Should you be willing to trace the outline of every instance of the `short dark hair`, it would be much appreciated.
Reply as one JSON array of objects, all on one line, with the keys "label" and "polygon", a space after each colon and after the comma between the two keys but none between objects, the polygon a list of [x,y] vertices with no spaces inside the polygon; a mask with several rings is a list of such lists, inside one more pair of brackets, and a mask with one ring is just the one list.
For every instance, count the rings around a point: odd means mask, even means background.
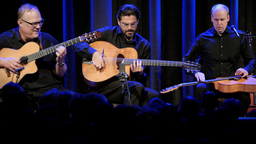
[{"label": "short dark hair", "polygon": [[137,20],[140,18],[140,12],[138,8],[132,4],[124,4],[124,5],[120,7],[116,16],[116,19],[117,17],[120,21],[121,19],[121,17],[124,16],[128,16],[132,15],[136,16]]}]

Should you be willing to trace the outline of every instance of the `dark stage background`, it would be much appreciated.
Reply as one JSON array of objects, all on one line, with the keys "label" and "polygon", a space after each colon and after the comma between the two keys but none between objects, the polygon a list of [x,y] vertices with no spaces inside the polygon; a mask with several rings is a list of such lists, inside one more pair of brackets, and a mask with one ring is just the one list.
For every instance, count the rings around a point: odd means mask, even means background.
[{"label": "dark stage background", "polygon": [[[152,46],[152,59],[161,60],[180,61],[189,48],[196,36],[212,27],[210,16],[211,7],[217,3],[222,3],[229,6],[231,18],[230,24],[241,30],[245,31],[249,30],[256,35],[256,0],[178,0],[174,1],[166,0],[9,0],[0,5],[1,16],[0,33],[4,32],[17,26],[17,11],[21,4],[26,3],[34,4],[38,7],[45,22],[42,28],[42,32],[47,32],[53,36],[60,42],[68,40],[107,25],[117,25],[115,16],[120,6],[126,3],[131,3],[137,6],[141,12],[141,18],[139,23],[137,32],[149,41]],[[183,69],[179,67],[152,67],[150,79],[147,86],[159,91],[164,88],[169,87],[184,82],[195,81],[190,77],[185,75]],[[87,86],[84,82],[81,67],[81,58],[68,47],[68,71],[65,77],[65,81],[64,85],[69,89],[81,93],[86,93]],[[162,98],[165,102],[169,102],[177,105],[182,97],[189,95],[193,95],[193,86],[189,87],[184,87],[169,93],[162,94]],[[256,49],[255,39],[252,40],[252,47],[255,55]]]}]

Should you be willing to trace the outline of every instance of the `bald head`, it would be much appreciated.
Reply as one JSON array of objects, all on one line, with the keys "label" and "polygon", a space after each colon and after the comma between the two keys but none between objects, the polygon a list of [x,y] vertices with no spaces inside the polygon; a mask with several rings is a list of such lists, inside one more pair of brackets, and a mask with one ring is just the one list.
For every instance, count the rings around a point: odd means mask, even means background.
[{"label": "bald head", "polygon": [[227,27],[229,20],[230,20],[229,11],[228,7],[222,4],[217,4],[212,7],[211,14],[211,20],[213,23],[213,25],[217,33],[221,36],[222,36],[222,34],[225,30]]},{"label": "bald head", "polygon": [[224,10],[228,13],[226,14],[229,15],[229,9],[226,5],[222,4],[217,4],[213,6],[211,10],[211,15],[214,15],[212,14],[218,11],[222,11]]}]

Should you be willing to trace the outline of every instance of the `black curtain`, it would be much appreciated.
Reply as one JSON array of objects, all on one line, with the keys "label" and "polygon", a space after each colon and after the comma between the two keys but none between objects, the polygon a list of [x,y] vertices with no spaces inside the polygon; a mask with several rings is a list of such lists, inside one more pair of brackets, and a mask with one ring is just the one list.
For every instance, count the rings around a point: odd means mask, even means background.
[{"label": "black curtain", "polygon": [[[8,30],[17,27],[17,11],[21,4],[26,3],[30,3],[38,6],[42,16],[45,20],[42,30],[43,31],[48,33],[55,37],[60,43],[69,38],[76,37],[88,32],[92,31],[91,26],[91,0],[85,0],[81,1],[77,0],[41,0],[9,0],[0,5],[1,18],[0,33]],[[182,3],[189,3],[189,0],[181,0],[175,1],[165,0],[161,0],[161,48],[161,60],[181,61],[182,59],[182,13]],[[131,3],[137,6],[141,12],[141,17],[137,32],[145,38],[150,41],[149,18],[150,20],[151,15],[149,15],[149,1],[139,0],[108,0],[106,1],[100,0],[100,3],[95,3],[102,8],[107,4],[103,2],[112,3],[112,25],[116,25],[116,14],[119,7],[126,3]],[[194,26],[196,34],[195,37],[213,26],[210,17],[211,7],[217,3],[222,3],[229,6],[236,1],[236,0],[195,0],[195,13],[196,25]],[[68,73],[65,79],[65,86],[74,91],[81,93],[86,93],[87,86],[84,81],[81,68],[81,59],[77,54],[72,54],[68,57],[68,61],[71,61],[72,65],[68,65]],[[238,11],[238,29],[245,31],[251,31],[253,35],[256,35],[256,1],[252,0],[237,0],[239,2]],[[167,67],[161,67],[161,88],[163,89],[183,82],[182,77],[183,68]],[[180,99],[184,97],[182,93],[182,88],[162,95],[163,101],[178,104]],[[252,45],[254,54],[256,54],[256,40],[253,38]],[[103,12],[100,16],[93,19],[103,19],[105,15]],[[63,20],[63,16],[70,19]],[[154,85],[154,81],[150,81],[151,85]],[[63,10],[68,10],[67,15]],[[160,47],[153,47],[154,49],[158,49]],[[152,77],[156,76],[153,72]],[[63,8],[64,4],[68,4]],[[100,13],[100,11],[95,10]]]}]

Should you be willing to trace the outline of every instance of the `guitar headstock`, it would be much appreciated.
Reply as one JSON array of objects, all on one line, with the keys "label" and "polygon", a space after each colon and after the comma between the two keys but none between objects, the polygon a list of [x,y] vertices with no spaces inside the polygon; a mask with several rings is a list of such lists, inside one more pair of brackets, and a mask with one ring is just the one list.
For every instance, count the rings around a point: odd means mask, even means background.
[{"label": "guitar headstock", "polygon": [[94,31],[96,32],[91,32],[83,34],[80,38],[81,38],[81,41],[87,42],[91,42],[96,39],[101,37],[101,33],[98,31]]},{"label": "guitar headstock", "polygon": [[185,71],[190,72],[196,72],[200,71],[201,67],[201,64],[197,63],[197,62],[183,61],[183,65],[182,66]]},{"label": "guitar headstock", "polygon": [[179,85],[172,86],[161,90],[160,93],[165,93],[170,92],[176,90],[183,85],[181,84],[177,84]]}]

